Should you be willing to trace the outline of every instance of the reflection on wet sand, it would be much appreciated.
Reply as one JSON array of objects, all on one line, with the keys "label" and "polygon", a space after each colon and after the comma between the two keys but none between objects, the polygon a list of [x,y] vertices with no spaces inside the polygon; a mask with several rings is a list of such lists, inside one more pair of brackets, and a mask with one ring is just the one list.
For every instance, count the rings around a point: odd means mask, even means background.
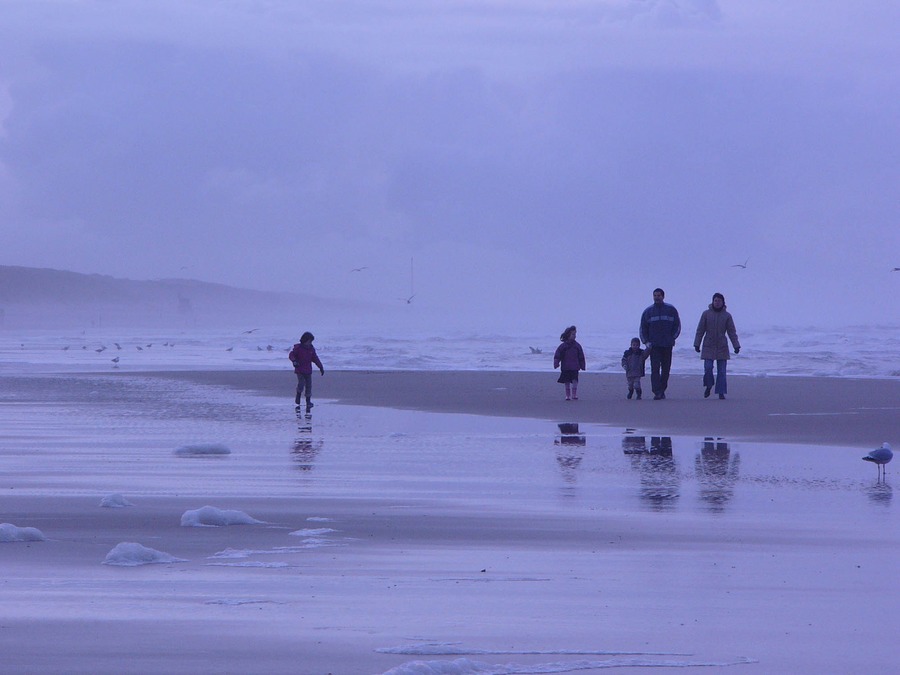
[{"label": "reflection on wet sand", "polygon": [[869,499],[875,504],[886,506],[892,502],[893,493],[891,485],[882,480],[880,480],[866,490]]},{"label": "reflection on wet sand", "polygon": [[734,496],[734,486],[739,477],[740,456],[737,452],[732,456],[728,443],[719,438],[707,437],[703,442],[700,453],[695,457],[695,465],[697,478],[700,485],[700,499],[706,503],[712,511],[720,511]]},{"label": "reflection on wet sand", "polygon": [[646,437],[627,434],[622,437],[622,452],[631,457],[632,467],[639,472],[641,484],[640,491],[641,500],[645,502],[654,510],[669,510],[675,507],[680,496],[680,480],[676,463],[673,454],[672,438],[668,436],[652,436],[648,447]]},{"label": "reflection on wet sand", "polygon": [[574,483],[576,478],[576,472],[583,459],[583,452],[575,448],[586,446],[586,436],[581,433],[577,423],[559,423],[558,426],[560,434],[554,439],[554,444],[559,447],[556,458],[561,470],[563,478],[567,483]]},{"label": "reflection on wet sand", "polygon": [[298,433],[292,447],[292,454],[297,468],[302,471],[311,471],[315,459],[323,445],[322,439],[313,439],[313,432],[311,408],[307,407],[304,412],[299,405],[297,409]]}]

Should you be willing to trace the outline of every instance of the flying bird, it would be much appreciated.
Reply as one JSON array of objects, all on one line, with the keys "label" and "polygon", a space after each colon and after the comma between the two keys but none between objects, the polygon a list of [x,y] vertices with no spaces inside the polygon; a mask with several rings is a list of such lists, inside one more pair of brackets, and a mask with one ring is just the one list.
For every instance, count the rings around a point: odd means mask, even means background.
[{"label": "flying bird", "polygon": [[900,271],[900,267],[894,267],[891,271],[893,272]]},{"label": "flying bird", "polygon": [[749,256],[742,265],[741,263],[730,265],[733,267],[738,267],[742,269],[746,269],[747,268],[747,264],[749,260]]},{"label": "flying bird", "polygon": [[368,269],[368,266],[364,266],[362,267],[354,268],[350,271],[353,272],[360,272],[364,270]]},{"label": "flying bird", "polygon": [[254,328],[254,329],[245,330],[242,334],[251,334],[260,329],[258,328]]},{"label": "flying bird", "polygon": [[225,352],[226,351],[229,352],[233,351],[233,345],[232,347],[226,348]]},{"label": "flying bird", "polygon": [[863,460],[877,464],[880,479],[885,471],[885,465],[891,461],[893,456],[893,453],[888,443],[884,442],[881,448],[878,448],[869,452],[867,456],[862,457]]},{"label": "flying bird", "polygon": [[118,364],[120,360],[120,359],[118,356],[112,359],[111,360],[114,364]]}]

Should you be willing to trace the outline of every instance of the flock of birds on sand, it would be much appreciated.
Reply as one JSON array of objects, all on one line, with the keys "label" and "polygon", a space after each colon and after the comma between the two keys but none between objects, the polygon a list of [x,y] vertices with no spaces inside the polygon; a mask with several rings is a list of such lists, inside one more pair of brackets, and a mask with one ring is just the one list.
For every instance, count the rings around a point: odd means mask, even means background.
[{"label": "flock of birds on sand", "polygon": [[[137,351],[142,351],[153,347],[154,343],[134,345]],[[274,345],[269,344],[264,347],[257,346],[257,351],[266,351],[271,352],[275,350]],[[110,359],[114,368],[118,368],[121,359],[118,355]],[[102,344],[98,347],[92,350],[99,354],[110,348],[106,345]],[[257,328],[242,331],[242,335],[250,335],[261,329]],[[175,348],[175,342],[168,342],[161,343],[163,347]],[[112,342],[116,350],[123,350],[122,344],[116,342]],[[68,351],[71,347],[69,344],[62,347],[62,351]],[[230,346],[225,349],[226,352],[232,352],[234,347]],[[86,345],[82,345],[81,349],[86,351],[90,348]]]}]

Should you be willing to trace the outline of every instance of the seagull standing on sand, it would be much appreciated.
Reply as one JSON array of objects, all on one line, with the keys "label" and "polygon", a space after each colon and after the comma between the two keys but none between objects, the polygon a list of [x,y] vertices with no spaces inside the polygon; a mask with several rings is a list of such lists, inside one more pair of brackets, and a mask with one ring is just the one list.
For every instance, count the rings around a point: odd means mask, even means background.
[{"label": "seagull standing on sand", "polygon": [[893,453],[888,443],[884,442],[881,448],[874,449],[866,456],[862,458],[865,461],[874,463],[878,466],[879,478],[881,477],[886,470],[885,465],[891,461],[893,456]]}]

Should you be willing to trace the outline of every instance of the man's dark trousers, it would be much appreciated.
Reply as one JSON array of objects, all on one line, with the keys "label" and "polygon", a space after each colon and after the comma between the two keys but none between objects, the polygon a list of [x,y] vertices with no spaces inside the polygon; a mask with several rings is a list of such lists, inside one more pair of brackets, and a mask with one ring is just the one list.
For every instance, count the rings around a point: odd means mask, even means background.
[{"label": "man's dark trousers", "polygon": [[664,394],[667,388],[672,359],[673,347],[661,347],[653,345],[650,351],[651,379],[651,388],[655,396],[656,395]]}]

